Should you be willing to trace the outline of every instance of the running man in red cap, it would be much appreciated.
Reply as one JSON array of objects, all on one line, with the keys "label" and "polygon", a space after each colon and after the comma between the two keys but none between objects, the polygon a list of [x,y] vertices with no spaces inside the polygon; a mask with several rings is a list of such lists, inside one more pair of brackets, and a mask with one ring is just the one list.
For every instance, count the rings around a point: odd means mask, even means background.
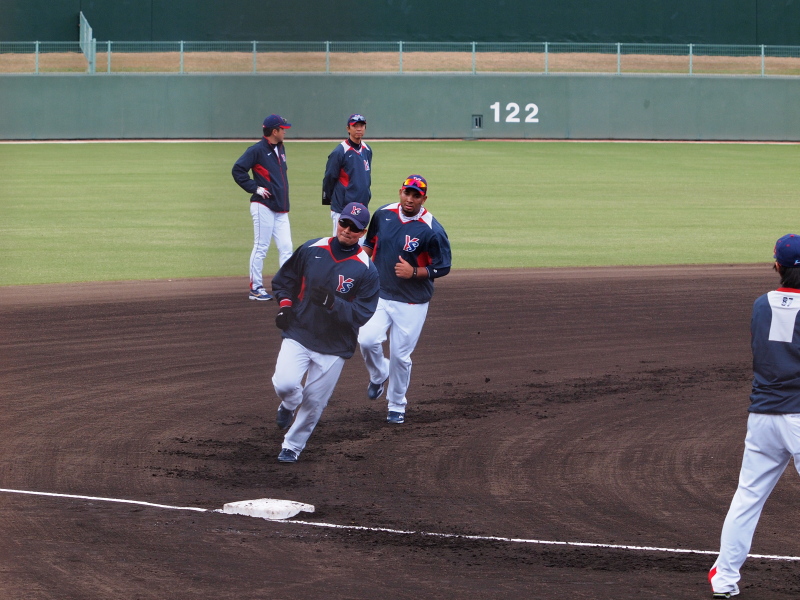
[{"label": "running man in red cap", "polygon": [[[367,394],[371,400],[381,396],[388,381],[386,396],[388,404],[387,422],[397,424],[404,423],[407,402],[406,393],[409,386],[412,362],[411,355],[420,336],[434,288],[433,281],[450,273],[451,251],[446,231],[424,206],[427,199],[428,184],[421,175],[410,175],[403,183],[399,191],[399,202],[384,206],[374,212],[364,243],[364,250],[369,253],[380,274],[380,299],[374,316],[360,329],[358,341],[370,378]],[[382,345],[389,331],[390,358],[385,358]]]}]

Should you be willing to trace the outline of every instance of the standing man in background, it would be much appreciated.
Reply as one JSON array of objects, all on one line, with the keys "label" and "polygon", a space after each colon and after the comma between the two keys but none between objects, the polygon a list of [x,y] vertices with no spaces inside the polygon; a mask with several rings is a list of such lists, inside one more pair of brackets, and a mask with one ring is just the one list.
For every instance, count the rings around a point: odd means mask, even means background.
[{"label": "standing man in background", "polygon": [[339,217],[345,205],[354,201],[368,207],[371,197],[371,175],[372,149],[362,141],[366,128],[366,118],[360,114],[354,114],[349,117],[347,124],[348,138],[339,144],[329,155],[322,184],[322,205],[330,205],[334,237],[336,234]]},{"label": "standing man in background", "polygon": [[292,254],[292,245],[289,218],[289,187],[284,143],[285,131],[292,126],[281,115],[273,114],[264,119],[262,130],[263,136],[259,142],[248,148],[232,167],[232,175],[237,184],[250,194],[250,208],[254,229],[254,242],[249,265],[250,286],[249,295],[250,300],[267,301],[273,298],[263,287],[263,262],[273,237],[279,253],[279,265],[283,265]]},{"label": "standing man in background", "polygon": [[[370,399],[378,399],[383,393],[388,379],[387,401],[388,405],[387,422],[397,424],[404,423],[407,402],[406,393],[409,386],[412,362],[411,355],[416,345],[426,318],[429,302],[434,291],[433,280],[448,274],[451,266],[451,250],[446,232],[436,219],[423,206],[427,198],[427,182],[421,175],[410,175],[399,190],[399,202],[384,206],[374,212],[363,247],[378,268],[380,276],[380,298],[375,314],[359,331],[358,341],[370,378],[367,394]],[[386,340],[389,329],[390,358],[385,358],[382,343]]]},{"label": "standing man in background", "polygon": [[351,203],[345,206],[334,237],[311,240],[299,247],[272,279],[272,289],[280,305],[275,325],[283,331],[283,339],[272,381],[277,395],[281,399],[276,420],[279,429],[287,429],[278,459],[281,463],[295,463],[304,448],[332,394],[344,364],[355,352],[359,327],[368,321],[377,307],[380,287],[378,271],[358,242],[364,236],[369,220],[368,208],[358,203]]},{"label": "standing man in background", "polygon": [[800,235],[788,234],[779,239],[775,245],[773,269],[780,275],[780,288],[758,297],[753,306],[751,321],[751,342],[754,372],[745,445],[738,485],[722,528],[720,553],[708,576],[714,598],[730,598],[739,594],[740,569],[747,557],[764,504],[792,458],[796,469],[800,474],[800,327],[797,316],[800,311]]}]

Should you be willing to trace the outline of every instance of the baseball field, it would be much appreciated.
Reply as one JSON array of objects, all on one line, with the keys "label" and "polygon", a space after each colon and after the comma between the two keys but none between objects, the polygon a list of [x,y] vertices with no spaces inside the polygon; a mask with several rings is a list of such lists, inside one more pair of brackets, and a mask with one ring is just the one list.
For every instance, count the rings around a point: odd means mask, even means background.
[{"label": "baseball field", "polygon": [[[230,167],[250,141],[206,143],[0,144],[0,530],[0,597],[29,599],[368,598],[686,599],[711,597],[705,574],[715,558],[722,522],[735,489],[743,446],[750,379],[749,318],[752,300],[778,283],[769,266],[774,239],[794,229],[798,145],[458,142],[375,142],[373,203],[392,202],[405,175],[421,172],[430,182],[428,207],[447,230],[453,246],[454,272],[439,281],[416,353],[405,425],[385,424],[385,403],[366,399],[366,371],[358,355],[348,362],[333,397],[298,464],[277,463],[282,435],[273,422],[277,403],[270,382],[280,342],[272,304],[247,301],[247,264],[252,238],[246,196],[230,178]],[[767,502],[740,585],[743,600],[789,599],[800,594],[800,555],[795,518],[800,481],[788,472]],[[329,233],[329,219],[319,200],[322,167],[333,143],[287,141],[294,244]],[[213,512],[227,502],[276,497],[315,505],[315,511],[281,522]],[[271,248],[264,272],[278,266]]]}]

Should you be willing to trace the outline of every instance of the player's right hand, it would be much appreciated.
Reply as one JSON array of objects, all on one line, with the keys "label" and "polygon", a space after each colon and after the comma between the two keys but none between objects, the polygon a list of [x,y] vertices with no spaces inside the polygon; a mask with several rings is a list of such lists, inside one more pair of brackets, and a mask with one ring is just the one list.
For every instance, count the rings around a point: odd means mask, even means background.
[{"label": "player's right hand", "polygon": [[291,324],[294,318],[292,306],[282,306],[276,316],[275,321],[277,327],[282,330],[286,330]]},{"label": "player's right hand", "polygon": [[311,289],[310,296],[310,301],[314,304],[324,307],[328,309],[332,309],[335,303],[335,299],[333,294],[323,287],[319,286],[316,286]]},{"label": "player's right hand", "polygon": [[256,194],[265,199],[269,198],[271,195],[269,191],[265,188],[261,187],[257,187]]}]

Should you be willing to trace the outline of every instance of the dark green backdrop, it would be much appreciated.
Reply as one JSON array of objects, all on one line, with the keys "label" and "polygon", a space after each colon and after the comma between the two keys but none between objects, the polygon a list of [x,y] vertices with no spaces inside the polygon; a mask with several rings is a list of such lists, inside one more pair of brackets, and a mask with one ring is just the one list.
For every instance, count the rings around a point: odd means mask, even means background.
[{"label": "dark green backdrop", "polygon": [[77,41],[79,11],[86,15],[98,40],[127,41],[234,41],[247,40],[270,41],[522,41],[623,42],[800,45],[800,0],[607,0],[603,2],[584,0],[476,0],[470,3],[454,0],[58,0],[0,0],[0,41]]}]

